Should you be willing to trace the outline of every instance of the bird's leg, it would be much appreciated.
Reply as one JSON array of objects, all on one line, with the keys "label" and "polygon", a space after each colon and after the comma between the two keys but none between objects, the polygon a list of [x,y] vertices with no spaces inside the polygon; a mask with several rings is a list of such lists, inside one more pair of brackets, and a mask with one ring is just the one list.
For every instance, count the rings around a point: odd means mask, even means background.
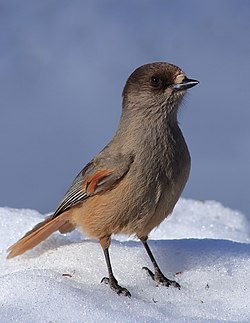
[{"label": "bird's leg", "polygon": [[149,269],[147,267],[143,267],[143,268],[154,281],[159,284],[162,285],[169,287],[170,286],[176,287],[179,289],[180,289],[180,285],[175,281],[174,280],[170,280],[164,276],[159,267],[150,249],[147,242],[147,238],[143,238],[145,239],[140,239],[142,242],[145,248],[154,267],[154,269],[155,273],[154,273]]},{"label": "bird's leg", "polygon": [[118,295],[122,295],[126,296],[131,297],[131,295],[129,291],[125,288],[121,287],[116,279],[113,274],[112,268],[109,255],[109,250],[108,250],[110,243],[110,237],[105,237],[101,239],[100,238],[100,243],[103,249],[107,266],[108,270],[109,277],[104,277],[101,281],[110,286],[111,289],[115,291]]}]

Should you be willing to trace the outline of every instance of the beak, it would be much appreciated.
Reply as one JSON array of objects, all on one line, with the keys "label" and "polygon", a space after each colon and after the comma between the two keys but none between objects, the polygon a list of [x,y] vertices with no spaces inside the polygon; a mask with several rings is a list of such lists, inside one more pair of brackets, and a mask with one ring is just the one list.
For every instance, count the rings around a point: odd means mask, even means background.
[{"label": "beak", "polygon": [[183,82],[174,85],[173,88],[174,89],[177,91],[182,90],[186,90],[193,87],[198,84],[199,84],[199,81],[193,79],[189,79],[186,77],[181,81]]}]

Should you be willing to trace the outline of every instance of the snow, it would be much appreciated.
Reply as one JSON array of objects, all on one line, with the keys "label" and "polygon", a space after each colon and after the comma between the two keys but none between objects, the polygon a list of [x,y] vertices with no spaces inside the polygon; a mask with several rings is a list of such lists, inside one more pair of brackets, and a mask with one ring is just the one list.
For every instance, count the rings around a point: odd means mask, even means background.
[{"label": "snow", "polygon": [[110,252],[114,272],[120,284],[128,289],[133,294],[131,298],[119,296],[99,281],[108,274],[101,248],[97,242],[86,237],[77,231],[64,235],[56,233],[36,248],[17,258],[6,260],[6,248],[44,217],[36,211],[5,208],[0,208],[1,233],[0,238],[0,314],[1,322],[155,322],[250,322],[250,243],[250,228],[246,217],[241,213],[224,207],[219,203],[211,201],[195,201],[181,199],[176,206],[172,216],[163,222],[158,229],[152,232],[149,244],[162,270],[170,278],[180,282],[181,290],[156,285],[141,268],[145,266],[152,267],[142,244],[132,237],[115,236],[112,241]]}]

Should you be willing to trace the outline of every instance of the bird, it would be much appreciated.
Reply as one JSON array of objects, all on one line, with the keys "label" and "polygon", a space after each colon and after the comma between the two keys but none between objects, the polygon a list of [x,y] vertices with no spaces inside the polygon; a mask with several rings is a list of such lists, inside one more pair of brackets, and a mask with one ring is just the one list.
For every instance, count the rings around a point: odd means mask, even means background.
[{"label": "bird", "polygon": [[129,76],[122,93],[122,111],[117,130],[111,140],[80,172],[75,178],[55,212],[28,232],[18,241],[8,248],[8,258],[13,258],[34,247],[58,230],[62,233],[66,233],[78,228],[89,236],[98,240],[103,250],[109,276],[101,280],[118,294],[131,297],[131,294],[127,288],[120,286],[113,272],[109,252],[112,235],[121,233],[129,236],[133,235],[141,241],[154,267],[154,272],[146,267],[142,267],[156,283],[167,287],[172,286],[180,289],[179,283],[166,277],[159,267],[148,244],[148,238],[151,231],[160,225],[163,220],[170,215],[182,192],[189,177],[191,161],[189,151],[177,119],[177,114],[186,91],[200,82],[189,78],[178,66],[165,62],[155,62],[140,66]]}]

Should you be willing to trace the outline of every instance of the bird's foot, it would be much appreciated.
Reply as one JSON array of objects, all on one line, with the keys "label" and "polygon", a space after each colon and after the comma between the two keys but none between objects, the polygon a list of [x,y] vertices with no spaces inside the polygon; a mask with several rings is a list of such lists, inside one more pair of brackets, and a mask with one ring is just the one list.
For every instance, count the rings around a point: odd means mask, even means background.
[{"label": "bird's foot", "polygon": [[111,289],[115,291],[118,295],[121,295],[131,297],[131,295],[129,291],[127,289],[120,286],[115,278],[111,278],[105,277],[101,280],[101,283],[104,283],[110,286]]},{"label": "bird's foot", "polygon": [[174,280],[170,280],[164,276],[162,272],[161,271],[157,269],[155,270],[155,274],[149,269],[146,267],[141,268],[144,269],[147,273],[154,281],[160,285],[166,286],[167,287],[172,286],[178,288],[179,290],[181,286],[175,281]]}]

